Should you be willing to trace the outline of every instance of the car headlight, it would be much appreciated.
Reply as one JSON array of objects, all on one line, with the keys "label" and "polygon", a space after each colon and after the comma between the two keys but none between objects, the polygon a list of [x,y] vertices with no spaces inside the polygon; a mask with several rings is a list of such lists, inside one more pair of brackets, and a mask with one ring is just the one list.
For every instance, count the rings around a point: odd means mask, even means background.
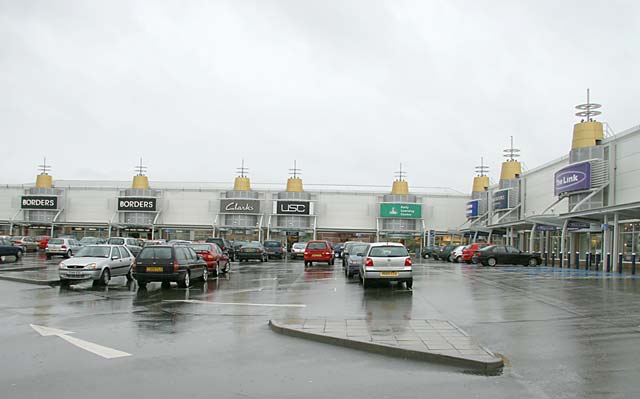
[{"label": "car headlight", "polygon": [[64,269],[66,268],[66,264],[65,266],[64,262],[62,262],[58,264],[59,268],[60,269]]},{"label": "car headlight", "polygon": [[95,263],[91,263],[87,265],[86,264],[85,268],[90,269],[97,269],[97,264]]}]

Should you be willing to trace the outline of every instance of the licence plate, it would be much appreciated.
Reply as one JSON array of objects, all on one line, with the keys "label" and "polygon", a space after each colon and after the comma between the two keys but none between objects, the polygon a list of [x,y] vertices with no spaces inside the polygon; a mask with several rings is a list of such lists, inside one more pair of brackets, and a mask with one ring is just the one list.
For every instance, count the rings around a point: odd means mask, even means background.
[{"label": "licence plate", "polygon": [[256,251],[252,249],[248,249],[248,250],[245,251],[247,252],[254,252]]},{"label": "licence plate", "polygon": [[398,272],[380,272],[380,276],[387,277],[393,277],[398,276]]},{"label": "licence plate", "polygon": [[323,255],[319,254],[312,254],[312,257],[320,257]]},{"label": "licence plate", "polygon": [[161,272],[163,271],[163,267],[147,267],[146,270],[148,272]]},{"label": "licence plate", "polygon": [[68,271],[67,274],[69,276],[77,277],[82,275],[82,273],[80,272],[72,271]]}]

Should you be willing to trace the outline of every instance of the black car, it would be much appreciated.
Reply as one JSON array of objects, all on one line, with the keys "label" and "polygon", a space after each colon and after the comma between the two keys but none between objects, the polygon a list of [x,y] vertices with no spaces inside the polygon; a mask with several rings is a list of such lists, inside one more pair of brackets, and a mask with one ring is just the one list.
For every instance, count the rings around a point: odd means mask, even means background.
[{"label": "black car", "polygon": [[177,282],[179,287],[184,288],[189,287],[193,279],[200,278],[206,282],[208,278],[208,270],[206,262],[191,247],[183,245],[156,245],[143,248],[136,258],[133,267],[133,277],[137,280],[139,288],[145,288],[148,282],[160,281],[166,286],[171,282]]},{"label": "black car", "polygon": [[429,258],[433,258],[434,254],[434,250],[435,252],[438,248],[437,246],[429,245],[430,246],[426,246],[422,247],[421,254],[421,256],[425,259]]},{"label": "black car", "polygon": [[342,258],[343,256],[343,251],[345,244],[343,243],[339,243],[335,245],[334,250],[334,254],[336,258]]},{"label": "black car", "polygon": [[237,253],[237,257],[239,262],[253,260],[258,260],[261,262],[268,262],[268,256],[267,252],[264,247],[260,242],[255,241],[247,243],[240,248]]},{"label": "black car", "polygon": [[539,255],[525,252],[513,247],[492,245],[476,251],[473,257],[473,262],[482,264],[484,266],[495,266],[498,264],[507,264],[531,266],[537,266],[541,264],[541,259]]},{"label": "black car", "polygon": [[3,238],[4,239],[0,239],[0,256],[13,256],[17,259],[21,258],[24,252],[23,248],[18,246],[14,246],[11,241]]},{"label": "black car", "polygon": [[437,259],[443,260],[450,261],[449,256],[450,258],[451,252],[459,245],[457,244],[448,244],[450,245],[445,245],[440,247],[439,251],[437,253]]},{"label": "black car", "polygon": [[215,238],[207,238],[206,241],[208,243],[216,243],[229,258],[230,261],[234,261],[236,258],[236,252],[234,246],[232,242],[226,239],[221,237]]},{"label": "black car", "polygon": [[283,259],[284,255],[284,250],[283,245],[280,241],[270,240],[265,240],[263,245],[267,253],[268,258],[274,258]]}]

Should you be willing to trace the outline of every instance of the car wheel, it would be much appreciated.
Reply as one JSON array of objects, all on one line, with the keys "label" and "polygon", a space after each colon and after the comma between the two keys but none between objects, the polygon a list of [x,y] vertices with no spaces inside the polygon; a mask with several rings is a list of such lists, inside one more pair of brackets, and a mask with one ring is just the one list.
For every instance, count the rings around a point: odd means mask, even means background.
[{"label": "car wheel", "polygon": [[147,282],[145,281],[137,281],[137,282],[139,289],[146,289],[147,285]]},{"label": "car wheel", "polygon": [[68,250],[64,255],[65,258],[69,258],[73,255],[72,254],[71,250]]},{"label": "car wheel", "polygon": [[413,281],[414,280],[409,280],[405,282],[406,286],[406,288],[411,290],[412,289]]},{"label": "car wheel", "polygon": [[188,270],[178,282],[178,286],[181,288],[188,288],[190,285],[190,274]]},{"label": "car wheel", "polygon": [[100,277],[99,284],[103,286],[109,285],[108,284],[110,280],[110,273],[109,269],[104,269]]},{"label": "car wheel", "polygon": [[202,278],[203,282],[207,282],[208,278],[209,278],[209,274],[207,266],[205,266],[203,272]]},{"label": "car wheel", "polygon": [[269,261],[269,257],[267,257],[269,256],[265,257],[265,262],[268,262]]},{"label": "car wheel", "polygon": [[496,266],[497,262],[498,261],[494,258],[490,258],[487,260],[487,264],[491,267],[492,267]]},{"label": "car wheel", "polygon": [[70,285],[70,281],[68,279],[60,278],[60,286],[63,287],[68,287]]},{"label": "car wheel", "polygon": [[133,276],[132,267],[130,267],[126,275],[126,278],[128,282],[134,281],[132,280],[134,279]]},{"label": "car wheel", "polygon": [[265,261],[264,257],[261,257],[260,260],[261,263],[265,262]]},{"label": "car wheel", "polygon": [[46,254],[46,258],[47,260],[51,260],[52,259],[52,255],[48,254]]},{"label": "car wheel", "polygon": [[16,253],[16,259],[20,259],[22,257],[23,253],[21,250],[18,250]]},{"label": "car wheel", "polygon": [[538,266],[538,262],[536,258],[530,258],[528,262],[528,266],[533,267],[534,267]]},{"label": "car wheel", "polygon": [[456,264],[457,263],[461,263],[461,256],[457,256],[455,259]]}]

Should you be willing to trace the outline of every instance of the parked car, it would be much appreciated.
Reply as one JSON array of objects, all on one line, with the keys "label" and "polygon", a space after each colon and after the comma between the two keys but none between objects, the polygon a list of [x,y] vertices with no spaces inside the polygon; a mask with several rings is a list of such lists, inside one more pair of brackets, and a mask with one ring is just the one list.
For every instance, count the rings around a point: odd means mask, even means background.
[{"label": "parked car", "polygon": [[193,248],[183,245],[167,245],[169,244],[144,247],[136,258],[133,267],[133,276],[141,289],[145,289],[149,282],[160,281],[167,287],[171,282],[176,282],[180,288],[188,288],[193,280],[198,278],[205,282],[208,278],[208,269],[207,264],[202,257],[197,254]]},{"label": "parked car", "polygon": [[450,255],[449,256],[449,261],[451,262],[460,263],[461,261],[463,250],[468,246],[464,245],[459,245],[461,246],[458,246],[452,250]]},{"label": "parked car", "polygon": [[122,245],[126,246],[129,251],[135,256],[136,256],[141,252],[142,248],[141,242],[138,239],[129,237],[111,237],[107,239],[106,244],[113,245]]},{"label": "parked car", "polygon": [[54,256],[59,255],[64,257],[69,258],[82,248],[81,244],[75,239],[71,238],[51,238],[48,242],[45,252],[47,259],[51,259]]},{"label": "parked car", "polygon": [[285,251],[283,245],[280,241],[270,240],[266,240],[263,244],[269,258],[274,258],[283,259]]},{"label": "parked car", "polygon": [[211,238],[207,238],[206,241],[208,243],[216,243],[223,251],[228,257],[230,261],[235,261],[235,249],[233,243],[225,238],[219,237],[213,237]]},{"label": "parked car", "polygon": [[18,246],[22,246],[26,252],[37,252],[39,248],[39,244],[33,237],[27,236],[15,236],[10,239],[14,244]]},{"label": "parked car", "polygon": [[478,251],[478,250],[488,246],[493,245],[494,244],[486,243],[474,243],[469,246],[463,250],[462,255],[461,261],[462,261],[468,264],[472,263],[472,260],[474,253]]},{"label": "parked car", "polygon": [[343,251],[345,244],[346,243],[339,243],[334,245],[334,257],[337,258],[342,258],[343,256]]},{"label": "parked car", "polygon": [[221,273],[228,273],[230,270],[230,262],[228,257],[216,243],[195,243],[190,246],[195,250],[197,254],[201,256],[206,263],[209,271],[209,275],[217,276]]},{"label": "parked car", "polygon": [[307,243],[305,242],[298,242],[296,243],[295,243],[291,246],[290,259],[294,260],[295,259],[299,259],[304,258],[304,253]]},{"label": "parked car", "polygon": [[367,251],[368,244],[364,243],[350,243],[350,249],[349,254],[346,260],[345,273],[346,278],[350,278],[360,273],[360,269],[362,265],[364,259],[362,255]]},{"label": "parked car", "polygon": [[50,238],[49,236],[35,236],[34,238],[39,244],[39,249],[42,250],[46,250],[46,247]]},{"label": "parked car", "polygon": [[372,280],[381,281],[396,281],[400,283],[404,282],[407,288],[411,289],[413,284],[412,265],[412,260],[405,246],[399,243],[374,243],[368,245],[365,252],[360,255],[365,258],[359,270],[360,280],[366,290]]},{"label": "parked car", "polygon": [[478,250],[474,253],[473,262],[482,264],[484,266],[495,266],[498,264],[509,264],[531,266],[537,266],[541,264],[541,259],[539,255],[525,252],[513,247],[507,246],[503,246],[491,245]]},{"label": "parked car", "polygon": [[74,282],[86,280],[93,280],[94,285],[107,285],[112,277],[121,276],[126,276],[127,281],[133,281],[132,269],[132,265],[135,258],[125,246],[97,244],[85,246],[79,249],[75,255],[70,259],[64,260],[59,264],[59,275],[61,285],[68,285]]},{"label": "parked car", "polygon": [[438,252],[438,259],[448,261],[450,261],[449,256],[450,256],[452,251],[459,245],[456,244],[448,244],[450,245],[445,245],[441,246]]},{"label": "parked car", "polygon": [[22,257],[24,252],[23,248],[16,246],[9,240],[5,238],[0,238],[0,257],[12,256],[16,258],[16,260]]},{"label": "parked car", "polygon": [[93,245],[104,244],[106,241],[106,239],[95,237],[90,236],[86,236],[79,240],[79,242],[84,246],[89,245]]},{"label": "parked car", "polygon": [[352,241],[348,241],[343,244],[342,255],[342,266],[346,268],[346,267],[348,263],[348,259],[351,253],[351,249],[354,245],[363,244],[360,242]]},{"label": "parked car", "polygon": [[430,246],[426,246],[422,247],[421,251],[421,255],[423,259],[433,258],[433,253],[436,248],[438,248],[439,247],[432,245],[428,245]]},{"label": "parked car", "polygon": [[253,241],[248,243],[241,246],[236,254],[237,258],[239,262],[253,260],[258,260],[261,262],[268,262],[268,256],[267,252],[264,247],[259,241]]},{"label": "parked car", "polygon": [[162,245],[167,244],[167,241],[164,239],[155,239],[153,240],[147,240],[143,243],[143,247],[154,245]]},{"label": "parked car", "polygon": [[324,240],[313,240],[308,242],[304,251],[303,254],[304,263],[305,267],[313,265],[313,262],[327,262],[329,266],[334,264],[334,254],[328,241]]}]

